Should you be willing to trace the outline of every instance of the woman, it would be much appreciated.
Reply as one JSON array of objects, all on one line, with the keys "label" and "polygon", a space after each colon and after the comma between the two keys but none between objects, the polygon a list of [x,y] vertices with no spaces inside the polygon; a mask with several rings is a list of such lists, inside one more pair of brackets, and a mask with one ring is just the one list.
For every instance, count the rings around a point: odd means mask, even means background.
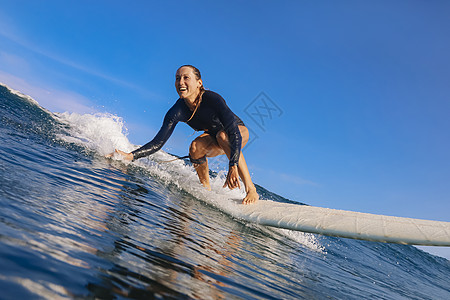
[{"label": "woman", "polygon": [[204,89],[200,71],[192,65],[184,65],[177,70],[175,85],[177,92],[180,97],[167,113],[161,128],[153,140],[131,153],[126,153],[116,149],[115,151],[129,161],[150,155],[161,149],[172,133],[178,121],[184,122],[197,131],[205,131],[190,144],[189,157],[195,168],[202,184],[209,190],[211,189],[209,179],[209,171],[207,157],[214,157],[225,153],[229,159],[229,169],[224,187],[228,186],[229,189],[240,188],[239,175],[244,183],[247,195],[243,200],[243,204],[255,203],[259,198],[251,178],[241,149],[248,141],[249,133],[243,122],[230,110],[221,96],[216,93]]}]

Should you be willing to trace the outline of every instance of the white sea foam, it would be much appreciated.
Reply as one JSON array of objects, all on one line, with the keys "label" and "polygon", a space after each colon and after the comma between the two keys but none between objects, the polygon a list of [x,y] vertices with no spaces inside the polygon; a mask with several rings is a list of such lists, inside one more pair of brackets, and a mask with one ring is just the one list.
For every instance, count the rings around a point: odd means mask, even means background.
[{"label": "white sea foam", "polygon": [[326,249],[320,242],[314,234],[297,231],[289,230],[288,229],[276,228],[280,233],[289,238],[295,241],[312,250],[314,250],[321,253],[326,253]]},{"label": "white sea foam", "polygon": [[[161,150],[146,158],[137,160],[133,163],[144,168],[167,184],[173,184],[185,191],[193,195],[200,200],[212,205],[238,219],[246,219],[241,202],[245,195],[243,187],[239,190],[231,190],[222,188],[225,180],[226,174],[224,170],[219,172],[217,176],[210,180],[212,191],[207,191],[200,183],[193,167],[181,160],[177,160],[169,163],[157,163],[159,162],[174,159],[175,157]],[[137,148],[137,146],[130,143],[127,137],[127,131],[122,118],[109,114],[89,114],[64,113],[60,114],[56,114],[60,120],[69,124],[71,128],[68,135],[61,135],[60,138],[65,141],[78,144],[88,148],[102,155],[112,152],[114,149],[118,149],[129,152]],[[278,229],[281,234],[295,241],[312,250],[321,252],[324,250],[314,235],[308,233],[298,232],[294,232],[284,229]],[[120,159],[120,157],[115,156],[114,159]]]},{"label": "white sea foam", "polygon": [[126,136],[127,134],[127,130],[123,122],[122,118],[108,113],[84,114],[70,113],[64,112],[66,113],[57,113],[55,114],[60,120],[69,124],[71,128],[68,135],[61,135],[60,138],[67,142],[79,144],[97,152],[101,155],[105,155],[111,152],[115,149],[120,149],[124,151],[131,151],[135,148],[129,141]]}]

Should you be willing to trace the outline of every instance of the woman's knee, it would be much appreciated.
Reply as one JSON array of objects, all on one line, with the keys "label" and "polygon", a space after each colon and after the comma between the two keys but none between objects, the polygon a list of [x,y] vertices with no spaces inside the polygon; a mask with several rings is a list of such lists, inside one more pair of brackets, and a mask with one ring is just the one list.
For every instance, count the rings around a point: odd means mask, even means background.
[{"label": "woman's knee", "polygon": [[189,148],[189,152],[190,156],[195,158],[200,157],[201,157],[205,154],[200,153],[202,148],[200,144],[202,143],[197,140],[193,140],[195,141],[192,141]]},{"label": "woman's knee", "polygon": [[210,148],[214,146],[213,143],[210,138],[204,137],[198,137],[198,138],[191,142],[189,149],[189,153],[191,157],[195,158],[199,158],[205,156],[210,149]]},{"label": "woman's knee", "polygon": [[[219,131],[216,136],[216,140],[218,141],[219,145],[223,145],[226,144],[227,146],[229,141],[227,133],[224,131]],[[239,126],[239,128],[242,140],[242,147],[248,142],[249,138],[249,134],[248,129],[244,126]]]},{"label": "woman's knee", "polygon": [[226,143],[228,143],[228,137],[225,131],[221,131],[216,134],[216,139],[219,144]]}]

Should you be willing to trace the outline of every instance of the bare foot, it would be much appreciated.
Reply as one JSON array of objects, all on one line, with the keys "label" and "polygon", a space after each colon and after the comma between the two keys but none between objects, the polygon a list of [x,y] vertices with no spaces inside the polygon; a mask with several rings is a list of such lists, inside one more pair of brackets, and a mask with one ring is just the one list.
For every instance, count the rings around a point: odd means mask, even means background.
[{"label": "bare foot", "polygon": [[256,193],[256,188],[255,188],[248,191],[246,197],[244,198],[242,203],[245,204],[251,204],[255,203],[259,200],[259,196],[257,192]]},{"label": "bare foot", "polygon": [[209,191],[211,191],[211,187],[209,181],[205,179],[203,180],[200,181],[200,182],[204,188],[205,188]]}]

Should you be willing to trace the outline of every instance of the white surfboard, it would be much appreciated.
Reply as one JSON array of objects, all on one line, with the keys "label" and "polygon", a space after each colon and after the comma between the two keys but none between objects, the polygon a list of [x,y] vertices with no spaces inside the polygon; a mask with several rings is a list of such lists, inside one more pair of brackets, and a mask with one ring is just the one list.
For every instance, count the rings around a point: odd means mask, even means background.
[{"label": "white surfboard", "polygon": [[309,206],[275,202],[267,200],[260,200],[254,205],[242,205],[241,218],[251,222],[274,227],[339,237],[373,241],[415,245],[440,246],[450,246],[450,222],[433,221],[380,215],[332,209]]}]

